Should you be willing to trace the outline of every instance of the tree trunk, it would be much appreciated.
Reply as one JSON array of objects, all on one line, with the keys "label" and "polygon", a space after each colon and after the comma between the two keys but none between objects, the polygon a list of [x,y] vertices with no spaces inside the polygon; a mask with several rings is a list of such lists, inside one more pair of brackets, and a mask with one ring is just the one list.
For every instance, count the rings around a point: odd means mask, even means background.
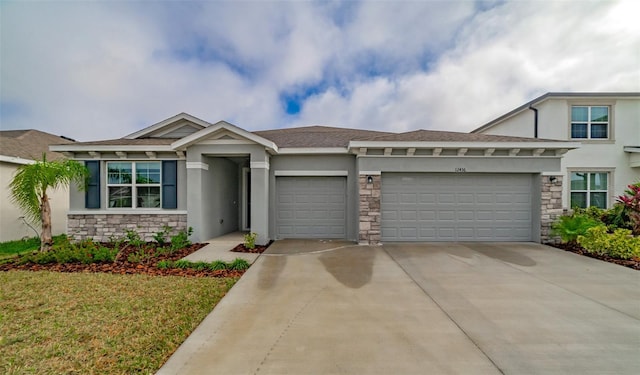
[{"label": "tree trunk", "polygon": [[52,235],[51,216],[51,210],[48,196],[45,191],[42,197],[41,202],[41,220],[42,224],[41,241],[41,251],[46,251],[50,250],[53,243]]}]

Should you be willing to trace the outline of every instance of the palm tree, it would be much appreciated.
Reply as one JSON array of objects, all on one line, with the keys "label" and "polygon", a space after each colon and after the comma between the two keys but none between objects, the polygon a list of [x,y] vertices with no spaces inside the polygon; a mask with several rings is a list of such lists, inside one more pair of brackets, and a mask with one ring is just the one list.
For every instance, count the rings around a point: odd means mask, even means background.
[{"label": "palm tree", "polygon": [[43,154],[43,159],[34,163],[20,166],[9,186],[11,191],[12,201],[22,209],[26,217],[33,222],[41,221],[42,226],[40,251],[50,250],[52,244],[51,211],[47,190],[49,188],[56,189],[62,186],[67,186],[72,182],[77,182],[82,188],[89,175],[86,167],[76,161],[69,160],[57,161],[46,161],[46,154]]}]

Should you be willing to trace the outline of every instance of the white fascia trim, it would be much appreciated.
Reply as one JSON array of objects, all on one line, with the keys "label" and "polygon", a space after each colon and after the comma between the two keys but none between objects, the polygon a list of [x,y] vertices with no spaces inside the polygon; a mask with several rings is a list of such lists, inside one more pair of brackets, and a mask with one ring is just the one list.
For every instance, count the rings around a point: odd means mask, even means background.
[{"label": "white fascia trim", "polygon": [[304,148],[283,148],[279,149],[278,154],[284,155],[297,154],[348,154],[348,149],[341,147],[306,147]]},{"label": "white fascia trim", "polygon": [[275,170],[273,175],[277,177],[280,176],[348,176],[348,170]]},{"label": "white fascia trim", "polygon": [[174,152],[170,145],[93,145],[76,145],[70,144],[68,145],[53,145],[49,147],[51,151],[62,152],[87,152],[91,151],[104,152],[114,152],[118,151],[129,152]]},{"label": "white fascia trim", "polygon": [[196,169],[209,170],[209,165],[205,163],[201,162],[186,162],[186,168],[189,169]]},{"label": "white fascia trim", "polygon": [[640,153],[640,146],[624,146],[623,150],[625,151],[623,152],[636,153]]},{"label": "white fascia trim", "polygon": [[381,171],[359,171],[359,175],[377,175],[381,175]]},{"label": "white fascia trim", "polygon": [[238,135],[239,136],[250,140],[276,152],[278,151],[278,147],[272,142],[224,121],[221,121],[208,127],[174,142],[171,146],[174,149],[178,149],[185,148],[195,143],[213,133],[219,130],[224,129]]},{"label": "white fascia trim", "polygon": [[430,148],[457,149],[461,148],[476,149],[494,148],[497,149],[511,149],[515,148],[524,149],[576,149],[581,147],[581,142],[416,142],[412,141],[408,142],[364,141],[353,141],[349,143],[349,149],[370,148]]},{"label": "white fascia trim", "polygon": [[267,169],[267,171],[270,167],[270,166],[269,162],[265,161],[254,161],[250,162],[250,168],[253,169]]},{"label": "white fascia trim", "polygon": [[179,214],[188,214],[187,210],[166,210],[162,209],[156,210],[146,210],[136,209],[122,210],[100,209],[94,210],[74,210],[68,211],[68,215],[105,215],[112,214],[125,215],[132,214],[140,215]]},{"label": "white fascia trim", "polygon": [[176,122],[182,120],[186,120],[196,124],[205,128],[210,126],[211,124],[186,113],[181,113],[155,124],[145,128],[141,130],[130,134],[124,137],[126,139],[135,139],[143,136],[153,132],[162,128],[168,125],[171,125]]},{"label": "white fascia trim", "polygon": [[18,157],[14,157],[10,156],[0,155],[0,162],[6,162],[10,163],[24,165],[33,164],[36,162],[33,160],[29,159],[25,159]]}]

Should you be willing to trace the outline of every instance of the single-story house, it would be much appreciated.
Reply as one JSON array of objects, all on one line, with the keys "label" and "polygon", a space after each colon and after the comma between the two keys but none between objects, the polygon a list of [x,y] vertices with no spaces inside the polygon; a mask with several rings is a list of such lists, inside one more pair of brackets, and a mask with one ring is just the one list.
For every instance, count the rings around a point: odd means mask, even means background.
[{"label": "single-story house", "polygon": [[[64,158],[60,153],[49,151],[49,144],[67,144],[74,143],[71,139],[32,129],[24,130],[0,130],[0,242],[15,240],[19,240],[23,238],[38,236],[41,229],[41,223],[27,222],[21,209],[12,202],[9,185],[20,165],[32,164],[37,160],[42,160],[43,153],[47,155],[47,160],[52,161]],[[54,235],[66,232],[67,228],[66,222],[69,205],[69,191],[65,188],[49,191],[49,195],[52,212],[52,230]]]},{"label": "single-story house", "polygon": [[396,241],[542,241],[547,238],[549,223],[562,209],[559,193],[562,189],[563,178],[544,174],[560,171],[560,159],[567,151],[579,147],[580,143],[520,137],[422,130],[400,133],[316,126],[250,132],[224,121],[209,123],[184,112],[120,139],[51,146],[53,150],[85,163],[92,175],[88,189],[83,193],[71,188],[68,232],[77,238],[90,237],[99,240],[121,235],[128,229],[135,229],[148,239],[165,225],[179,229],[193,227],[192,241],[204,241],[235,230],[256,232],[261,245],[273,239],[296,238],[331,238],[351,240],[369,244]]}]

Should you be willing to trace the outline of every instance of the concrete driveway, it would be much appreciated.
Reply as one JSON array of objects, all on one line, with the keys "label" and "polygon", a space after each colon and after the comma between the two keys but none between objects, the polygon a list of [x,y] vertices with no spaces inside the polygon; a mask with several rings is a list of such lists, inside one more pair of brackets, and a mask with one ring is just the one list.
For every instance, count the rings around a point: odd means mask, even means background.
[{"label": "concrete driveway", "polygon": [[157,374],[568,374],[637,374],[640,367],[640,272],[532,243],[391,244],[378,247],[358,246],[346,242],[296,241],[277,241],[252,267]]}]

